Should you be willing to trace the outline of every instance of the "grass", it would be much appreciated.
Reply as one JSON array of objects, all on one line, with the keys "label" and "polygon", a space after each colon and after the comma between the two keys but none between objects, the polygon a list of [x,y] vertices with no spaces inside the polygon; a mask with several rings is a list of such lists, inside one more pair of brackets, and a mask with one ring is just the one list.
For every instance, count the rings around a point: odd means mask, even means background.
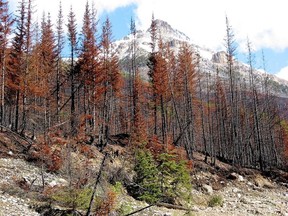
[{"label": "grass", "polygon": [[208,202],[208,206],[210,207],[223,206],[224,200],[223,202],[223,197],[219,195],[215,195],[211,197]]}]

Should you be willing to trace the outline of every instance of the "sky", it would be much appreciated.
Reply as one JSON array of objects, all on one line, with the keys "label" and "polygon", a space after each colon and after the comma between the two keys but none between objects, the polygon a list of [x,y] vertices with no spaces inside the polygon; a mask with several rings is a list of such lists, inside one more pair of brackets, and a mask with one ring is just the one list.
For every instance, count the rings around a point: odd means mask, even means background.
[{"label": "sky", "polygon": [[[136,20],[137,29],[147,29],[151,22],[151,17],[153,12],[156,19],[161,19],[166,21],[173,27],[185,33],[191,39],[193,43],[209,48],[215,51],[224,50],[225,22],[225,17],[227,16],[232,27],[238,45],[237,56],[239,60],[245,62],[246,42],[248,37],[251,43],[256,57],[255,67],[261,69],[262,49],[264,53],[266,61],[266,70],[270,73],[277,74],[278,76],[288,80],[288,28],[286,24],[288,19],[287,6],[287,0],[201,0],[88,0],[90,4],[93,1],[98,12],[100,24],[104,22],[105,18],[109,15],[113,28],[114,40],[122,38],[129,33],[129,27],[131,16]],[[60,0],[33,0],[36,9],[34,17],[42,17],[43,11],[50,12],[52,19],[56,20]],[[82,21],[86,0],[62,0],[64,16],[66,18],[71,4],[76,15],[76,18],[80,28]],[[15,11],[19,0],[9,0],[11,10]]]}]

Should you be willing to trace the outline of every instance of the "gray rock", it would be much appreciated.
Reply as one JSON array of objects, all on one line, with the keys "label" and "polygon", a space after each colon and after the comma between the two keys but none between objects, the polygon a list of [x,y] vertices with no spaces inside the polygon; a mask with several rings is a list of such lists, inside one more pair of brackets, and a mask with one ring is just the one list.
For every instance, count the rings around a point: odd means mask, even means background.
[{"label": "gray rock", "polygon": [[243,197],[240,199],[240,203],[241,202],[245,204],[249,204],[249,200],[248,202],[247,198]]},{"label": "gray rock", "polygon": [[195,212],[199,212],[201,210],[196,206],[194,206],[190,209]]},{"label": "gray rock", "polygon": [[253,182],[252,184],[249,180],[247,183],[248,186],[253,186]]},{"label": "gray rock", "polygon": [[213,63],[224,64],[227,62],[227,57],[226,52],[222,51],[220,52],[218,52],[214,54],[213,53],[212,60]]},{"label": "gray rock", "polygon": [[212,195],[213,193],[213,188],[209,185],[204,184],[203,186],[202,184],[202,188],[206,194]]},{"label": "gray rock", "polygon": [[65,179],[61,178],[58,178],[60,179],[55,179],[50,182],[49,185],[50,186],[52,187],[57,186],[61,186],[59,187],[63,186],[67,186],[68,184],[68,183]]},{"label": "gray rock", "polygon": [[234,193],[238,193],[242,191],[238,188],[233,188],[232,191]]},{"label": "gray rock", "polygon": [[238,181],[243,182],[244,181],[244,177],[240,175],[238,177]]}]

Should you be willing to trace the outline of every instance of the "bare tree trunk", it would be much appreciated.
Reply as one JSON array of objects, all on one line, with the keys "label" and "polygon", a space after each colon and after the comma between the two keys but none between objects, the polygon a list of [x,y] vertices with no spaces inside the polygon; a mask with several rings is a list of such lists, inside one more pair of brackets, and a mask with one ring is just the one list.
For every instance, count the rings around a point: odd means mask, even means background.
[{"label": "bare tree trunk", "polygon": [[159,134],[157,132],[157,103],[156,94],[155,93],[153,94],[154,102],[153,112],[154,120],[154,135],[155,135]]},{"label": "bare tree trunk", "polygon": [[71,90],[71,100],[70,117],[70,124],[71,128],[70,132],[72,136],[74,136],[76,132],[76,128],[75,113],[75,86],[74,69],[74,51],[72,48],[71,55],[72,53],[71,60],[70,74]]},{"label": "bare tree trunk", "polygon": [[57,60],[57,64],[56,81],[56,121],[59,125],[60,121],[60,59]]},{"label": "bare tree trunk", "polygon": [[105,161],[107,158],[108,154],[106,153],[103,158],[99,169],[98,174],[96,177],[95,182],[94,184],[92,193],[91,198],[90,200],[88,209],[86,213],[86,216],[90,216],[92,214],[91,212],[92,208],[95,198],[96,190],[98,185],[100,181],[100,178],[102,174],[104,168],[105,162]]},{"label": "bare tree trunk", "polygon": [[5,121],[5,114],[4,116],[5,110],[5,50],[3,50],[2,53],[1,60],[2,66],[1,73],[2,71],[1,78],[1,93],[0,98],[1,102],[0,115],[0,120],[1,118],[0,123],[2,125],[4,125]]},{"label": "bare tree trunk", "polygon": [[14,125],[13,130],[17,132],[18,132],[19,120],[19,109],[20,97],[20,93],[18,89],[16,92],[16,98],[15,113]]},{"label": "bare tree trunk", "polygon": [[167,146],[167,131],[166,124],[167,126],[166,121],[165,110],[164,105],[163,96],[162,94],[160,98],[161,108],[161,115],[162,131],[162,139],[163,143],[167,148],[166,144]]},{"label": "bare tree trunk", "polygon": [[201,84],[202,86],[200,75],[198,80],[199,92],[200,105],[201,115],[201,127],[202,137],[204,148],[205,159],[204,160],[206,164],[207,162],[208,156],[208,152],[207,143],[205,122],[204,107],[204,101],[203,101],[204,99],[202,93],[203,95]]}]

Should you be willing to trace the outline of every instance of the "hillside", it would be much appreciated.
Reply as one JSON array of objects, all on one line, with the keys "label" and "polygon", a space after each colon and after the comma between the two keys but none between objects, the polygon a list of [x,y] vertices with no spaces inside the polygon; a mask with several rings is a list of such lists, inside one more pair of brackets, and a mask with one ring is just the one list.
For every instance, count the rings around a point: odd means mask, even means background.
[{"label": "hillside", "polygon": [[[187,203],[180,200],[173,205],[163,204],[160,203],[134,215],[158,215],[156,216],[173,215],[177,216],[184,215],[211,216],[222,215],[226,216],[231,215],[277,215],[288,216],[288,174],[280,170],[275,170],[268,173],[262,173],[256,170],[235,167],[217,160],[214,167],[204,162],[204,155],[196,153],[193,162],[193,168],[191,171],[191,182],[193,187],[190,193],[190,201]],[[27,152],[22,148],[27,145],[27,141],[9,132],[1,132],[0,137],[2,146],[0,150],[0,215],[36,216],[37,215],[68,215],[72,210],[66,206],[56,198],[57,191],[61,190],[68,185],[69,179],[63,168],[55,172],[48,172],[41,169],[41,165],[37,161],[31,162],[31,150]],[[109,154],[111,154],[112,149],[122,151],[121,155],[115,156],[106,161],[104,170],[105,174],[101,177],[101,187],[112,187],[115,192],[114,202],[110,215],[127,215],[142,208],[149,206],[146,202],[136,200],[128,195],[126,188],[120,185],[132,178],[133,174],[128,170],[135,164],[129,155],[129,148],[113,144],[109,148]],[[90,161],[88,168],[94,175],[99,171],[100,161],[105,156],[93,147],[87,145],[94,154],[92,158],[88,158],[75,149],[72,153],[74,162],[82,163],[86,160]],[[111,184],[111,176],[113,172],[117,172],[117,183]],[[86,184],[88,186],[93,184],[94,181],[91,175]],[[74,215],[84,215],[84,211],[78,208],[78,213],[74,212]],[[100,187],[96,192],[102,194]],[[42,180],[46,181],[43,189]],[[34,143],[34,149],[38,145]],[[80,173],[76,176],[80,177]]]}]

